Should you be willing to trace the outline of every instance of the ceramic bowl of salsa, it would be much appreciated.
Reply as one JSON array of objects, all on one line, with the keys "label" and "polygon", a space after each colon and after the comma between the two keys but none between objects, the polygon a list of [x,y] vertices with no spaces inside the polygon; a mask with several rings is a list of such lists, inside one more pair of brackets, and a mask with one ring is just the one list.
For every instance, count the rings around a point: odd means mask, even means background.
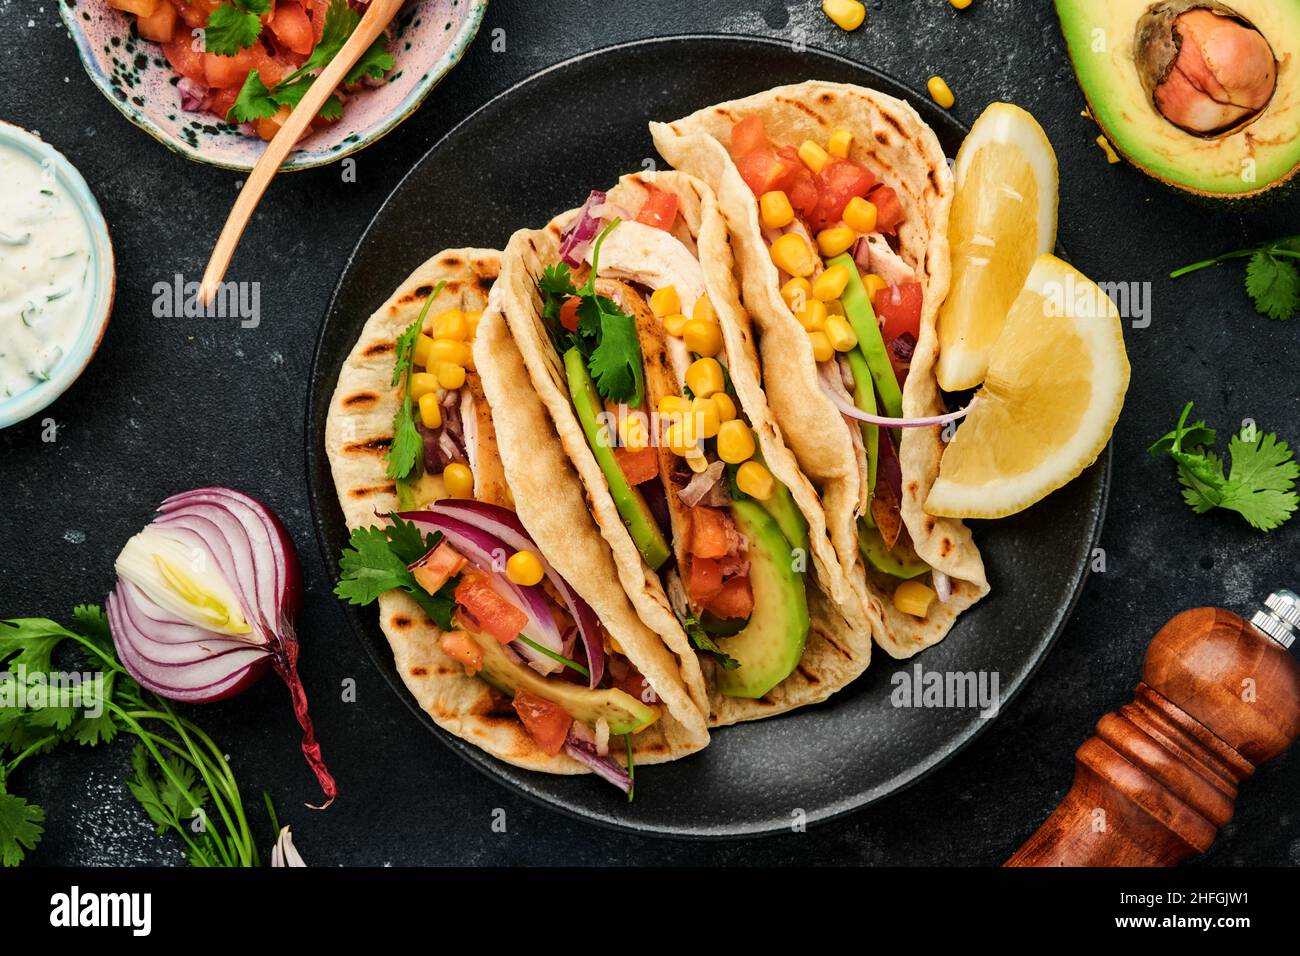
[{"label": "ceramic bowl of salsa", "polygon": [[[331,0],[255,0],[250,9],[266,8],[257,44],[233,56],[207,62],[198,30],[217,7],[230,4],[230,0],[114,0],[60,0],[58,7],[91,80],[128,119],[169,148],[195,161],[240,171],[252,169],[275,127],[223,121],[237,90],[222,73],[238,71],[241,84],[251,65],[260,66],[259,75],[288,78],[321,40]],[[317,123],[283,164],[285,170],[307,169],[331,163],[374,142],[412,114],[437,83],[454,67],[475,37],[487,7],[487,0],[408,0],[388,28],[387,48],[394,64],[379,77],[370,77],[346,90],[338,120]],[[290,19],[305,24],[310,34],[300,46],[296,33],[284,29]],[[278,33],[272,29],[279,4],[285,8]],[[354,15],[364,9],[364,0],[349,0]]]},{"label": "ceramic bowl of salsa", "polygon": [[76,380],[92,358],[106,330],[112,308],[115,285],[114,255],[107,225],[84,178],[64,156],[34,134],[0,120],[0,201],[0,429],[24,420],[48,406]]}]

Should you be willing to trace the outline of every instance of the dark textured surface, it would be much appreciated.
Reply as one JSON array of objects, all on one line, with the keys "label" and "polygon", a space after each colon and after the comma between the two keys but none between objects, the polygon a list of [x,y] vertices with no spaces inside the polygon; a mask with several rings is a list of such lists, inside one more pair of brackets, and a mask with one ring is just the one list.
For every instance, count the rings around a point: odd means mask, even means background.
[{"label": "dark textured surface", "polygon": [[[1236,267],[1170,283],[1164,276],[1173,266],[1252,240],[1295,231],[1297,201],[1243,218],[1186,204],[1131,170],[1106,166],[1097,150],[1048,4],[982,0],[960,15],[943,2],[871,3],[867,26],[849,36],[830,26],[813,3],[693,3],[540,5],[496,0],[468,57],[410,121],[358,158],[356,183],[343,183],[336,168],[296,174],[274,184],[234,262],[232,278],[262,281],[262,326],[244,331],[228,320],[157,320],[150,315],[151,286],[178,271],[197,278],[239,178],[174,157],[126,122],[85,78],[50,0],[0,0],[0,118],[40,131],[77,164],[97,194],[114,233],[119,263],[119,303],[103,349],[83,379],[53,408],[59,440],[44,444],[37,421],[1,432],[0,614],[59,614],[110,587],[112,556],[166,493],[205,483],[226,483],[255,492],[282,515],[301,547],[308,575],[303,670],[322,738],[346,798],[322,815],[298,807],[313,796],[282,687],[268,680],[241,699],[205,710],[202,722],[226,745],[249,793],[269,788],[308,859],[318,863],[999,863],[1028,835],[1070,784],[1072,752],[1102,712],[1128,699],[1149,634],[1179,609],[1208,602],[1243,610],[1274,586],[1300,583],[1294,523],[1265,538],[1229,515],[1192,516],[1179,501],[1169,467],[1141,453],[1192,397],[1211,423],[1227,429],[1249,417],[1295,441],[1297,326],[1266,321],[1249,309]],[[310,349],[335,280],[358,234],[400,176],[455,122],[510,83],[568,56],[621,40],[685,32],[742,32],[802,40],[860,59],[920,88],[932,71],[944,74],[958,95],[957,116],[970,123],[989,100],[1008,99],[1034,110],[1056,147],[1062,170],[1061,241],[1079,267],[1098,281],[1153,281],[1153,323],[1126,333],[1135,377],[1117,433],[1104,574],[1092,575],[1073,621],[1030,686],[975,745],[907,793],[834,824],[764,841],[701,845],[611,834],[540,809],[479,775],[422,731],[364,658],[327,591],[325,570],[314,546],[303,477],[303,420]],[[10,786],[49,808],[46,837],[33,859],[47,863],[154,863],[180,860],[172,844],[159,841],[121,785],[128,752],[121,746],[46,757],[24,766]],[[1237,816],[1205,860],[1214,863],[1300,864],[1300,761],[1291,756],[1263,769],[1245,786]],[[355,679],[358,703],[341,702],[341,684]],[[664,84],[690,82],[665,61]],[[639,122],[637,103],[610,122]],[[505,810],[507,833],[491,829],[496,809]],[[499,28],[506,50],[494,53],[489,43]]]}]

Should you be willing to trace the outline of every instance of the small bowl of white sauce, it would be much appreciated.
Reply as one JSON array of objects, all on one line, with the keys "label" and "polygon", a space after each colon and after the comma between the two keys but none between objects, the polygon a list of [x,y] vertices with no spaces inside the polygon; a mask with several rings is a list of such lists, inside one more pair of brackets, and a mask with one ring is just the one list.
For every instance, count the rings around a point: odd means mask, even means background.
[{"label": "small bowl of white sauce", "polygon": [[0,120],[0,288],[0,429],[25,420],[49,405],[73,383],[89,363],[106,330],[113,303],[115,279],[113,250],[106,222],[84,178],[64,156],[30,132]]}]

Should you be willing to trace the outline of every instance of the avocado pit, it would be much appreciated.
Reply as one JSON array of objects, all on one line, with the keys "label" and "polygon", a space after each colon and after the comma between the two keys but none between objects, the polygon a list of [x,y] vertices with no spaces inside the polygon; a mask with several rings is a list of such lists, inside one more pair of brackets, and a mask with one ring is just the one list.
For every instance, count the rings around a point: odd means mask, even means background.
[{"label": "avocado pit", "polygon": [[1150,7],[1137,23],[1135,53],[1139,75],[1156,110],[1170,123],[1191,134],[1206,137],[1226,136],[1255,121],[1268,106],[1276,90],[1278,63],[1270,43],[1252,23],[1228,6],[1206,0],[1167,0]]}]

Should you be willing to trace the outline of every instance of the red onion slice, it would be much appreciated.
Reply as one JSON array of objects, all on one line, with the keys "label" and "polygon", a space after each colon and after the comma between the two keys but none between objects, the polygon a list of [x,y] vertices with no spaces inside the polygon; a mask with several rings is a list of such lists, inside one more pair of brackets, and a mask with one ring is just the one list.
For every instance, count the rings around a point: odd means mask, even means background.
[{"label": "red onion slice", "polygon": [[932,579],[937,598],[940,603],[946,604],[952,598],[952,580],[947,574],[936,569],[932,569]]},{"label": "red onion slice", "polygon": [[589,688],[599,686],[605,671],[605,657],[599,619],[592,608],[546,560],[516,514],[504,507],[472,499],[442,499],[431,505],[428,510],[472,523],[498,538],[514,551],[531,550],[539,557],[547,578],[557,590],[576,624],[585,649],[590,673]]},{"label": "red onion slice", "polygon": [[615,786],[627,795],[632,789],[632,780],[625,768],[614,762],[611,758],[598,756],[594,741],[589,742],[575,736],[571,733],[564,746],[564,750],[569,756],[590,768],[594,773]]},{"label": "red onion slice", "polygon": [[916,428],[940,426],[966,417],[975,404],[974,399],[965,407],[957,411],[941,415],[918,418],[894,418],[876,415],[862,411],[844,397],[823,386],[822,390],[844,416],[868,423],[884,427],[907,428]]},{"label": "red onion slice", "polygon": [[580,266],[590,244],[600,232],[600,220],[591,214],[591,210],[605,203],[606,193],[594,189],[589,195],[575,220],[562,236],[559,252],[562,261],[572,267]]}]

